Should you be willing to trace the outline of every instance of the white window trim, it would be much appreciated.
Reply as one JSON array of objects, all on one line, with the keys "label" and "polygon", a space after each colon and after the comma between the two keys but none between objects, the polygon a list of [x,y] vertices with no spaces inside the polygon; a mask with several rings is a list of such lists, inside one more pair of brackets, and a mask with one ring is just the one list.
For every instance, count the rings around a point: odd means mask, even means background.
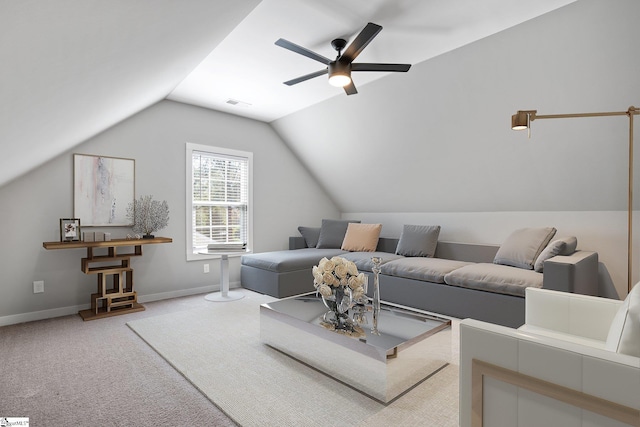
[{"label": "white window trim", "polygon": [[195,254],[192,252],[193,248],[192,199],[192,157],[193,151],[198,151],[240,157],[248,158],[248,239],[246,251],[235,254],[229,254],[229,257],[240,256],[244,253],[250,252],[252,248],[253,236],[253,153],[249,152],[207,145],[197,144],[186,142],[186,198],[185,202],[186,208],[186,257],[187,261],[191,261],[220,258],[220,255],[211,255]]}]

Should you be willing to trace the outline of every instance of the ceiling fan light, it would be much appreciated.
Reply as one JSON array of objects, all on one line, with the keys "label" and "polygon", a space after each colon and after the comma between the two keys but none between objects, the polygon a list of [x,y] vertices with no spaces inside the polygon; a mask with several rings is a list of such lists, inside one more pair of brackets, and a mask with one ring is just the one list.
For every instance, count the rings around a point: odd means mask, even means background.
[{"label": "ceiling fan light", "polygon": [[337,73],[332,75],[329,78],[329,82],[332,86],[339,87],[343,87],[347,85],[351,82],[351,78],[346,74],[341,74]]},{"label": "ceiling fan light", "polygon": [[330,63],[329,62],[328,67],[329,82],[332,86],[339,87],[344,87],[351,83],[351,79],[350,75],[351,73],[350,64],[343,64],[337,61],[334,61]]}]

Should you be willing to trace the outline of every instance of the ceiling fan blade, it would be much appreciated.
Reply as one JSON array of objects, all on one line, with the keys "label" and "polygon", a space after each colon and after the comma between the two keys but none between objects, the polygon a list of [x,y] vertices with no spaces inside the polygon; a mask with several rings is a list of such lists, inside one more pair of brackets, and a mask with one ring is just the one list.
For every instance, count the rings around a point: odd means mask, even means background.
[{"label": "ceiling fan blade", "polygon": [[307,74],[291,80],[284,82],[285,85],[291,86],[302,82],[311,79],[328,73],[328,69],[324,69],[316,72]]},{"label": "ceiling fan blade", "polygon": [[344,64],[351,63],[382,29],[382,27],[373,23],[368,23],[366,27],[364,28],[347,48],[338,60]]},{"label": "ceiling fan blade", "polygon": [[410,68],[412,64],[401,64],[379,63],[352,63],[352,71],[373,71],[396,72],[407,72]]},{"label": "ceiling fan blade", "polygon": [[312,59],[327,65],[331,62],[331,59],[325,57],[310,50],[291,42],[281,38],[275,42],[276,45],[284,48]]},{"label": "ceiling fan blade", "polygon": [[344,89],[347,95],[353,95],[358,93],[354,84],[352,80],[348,85],[344,86]]}]

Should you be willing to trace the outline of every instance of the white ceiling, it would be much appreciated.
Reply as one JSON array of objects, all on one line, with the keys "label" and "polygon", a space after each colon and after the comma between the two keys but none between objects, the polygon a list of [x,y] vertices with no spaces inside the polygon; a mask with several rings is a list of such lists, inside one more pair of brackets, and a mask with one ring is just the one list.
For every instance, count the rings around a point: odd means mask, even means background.
[{"label": "white ceiling", "polygon": [[[273,45],[280,36],[329,57],[335,56],[329,41],[340,36],[350,39],[371,21],[385,28],[358,58],[358,62],[398,62],[415,64],[568,4],[574,0],[541,0],[525,2],[505,0],[262,0],[215,1],[211,0],[11,0],[0,1],[0,148],[0,186],[153,104],[167,98],[269,122],[334,96],[346,96],[342,90],[328,85],[323,76],[288,88],[283,81],[323,68],[321,64]],[[365,91],[367,82],[382,77],[385,73],[356,73],[353,78],[360,92]],[[246,102],[248,107],[226,105],[228,98]]]},{"label": "white ceiling", "polygon": [[0,185],[4,184],[166,97],[260,1],[253,0],[216,1],[201,0],[0,0],[0,149]]},{"label": "white ceiling", "polygon": [[[418,63],[506,29],[570,3],[575,0],[542,0],[526,2],[506,0],[298,0],[263,0],[185,80],[169,95],[169,99],[214,109],[269,122],[335,96],[346,96],[342,89],[328,85],[326,75],[289,87],[281,82],[322,69],[322,64],[274,45],[276,39],[283,38],[330,58],[334,58],[336,54],[330,44],[332,39],[342,37],[351,41],[368,22],[379,24],[384,28],[359,56],[356,62]],[[390,73],[353,73],[354,82],[359,90],[367,83]],[[239,105],[229,105],[228,100],[242,101]]]}]

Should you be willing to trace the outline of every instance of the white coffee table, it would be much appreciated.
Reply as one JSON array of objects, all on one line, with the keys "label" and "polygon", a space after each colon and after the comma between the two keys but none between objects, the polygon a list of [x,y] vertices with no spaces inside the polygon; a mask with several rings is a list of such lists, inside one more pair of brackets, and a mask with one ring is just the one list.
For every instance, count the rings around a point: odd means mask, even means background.
[{"label": "white coffee table", "polygon": [[[209,301],[220,302],[224,302],[238,300],[244,298],[244,294],[242,292],[229,290],[229,257],[230,253],[211,250],[199,251],[200,254],[209,255],[220,255],[220,291],[214,292],[206,295],[205,299]],[[237,252],[232,253],[237,255]]]}]

